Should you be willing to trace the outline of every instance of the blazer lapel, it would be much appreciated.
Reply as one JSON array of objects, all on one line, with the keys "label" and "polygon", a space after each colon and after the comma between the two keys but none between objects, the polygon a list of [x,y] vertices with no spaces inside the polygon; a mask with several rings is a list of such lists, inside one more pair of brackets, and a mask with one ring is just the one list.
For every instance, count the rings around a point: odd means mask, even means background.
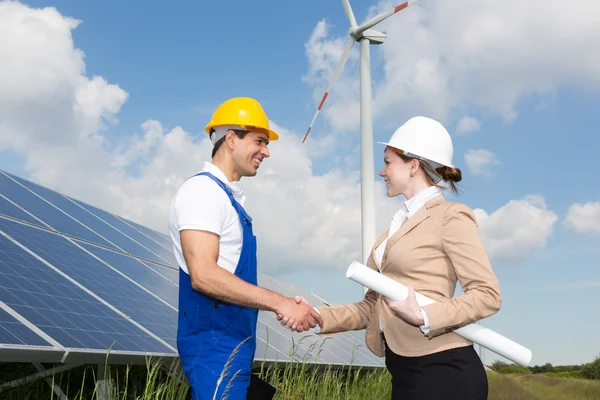
[{"label": "blazer lapel", "polygon": [[370,254],[370,258],[372,258],[372,260],[375,266],[378,266],[378,268],[378,269],[382,269],[380,265],[379,267],[376,260],[375,253],[375,251],[387,237],[389,232],[389,229],[385,231],[383,235],[379,237],[372,248],[372,250]]},{"label": "blazer lapel", "polygon": [[393,246],[397,243],[397,241],[407,234],[422,222],[428,218],[429,218],[429,214],[428,209],[439,204],[445,200],[442,195],[439,195],[425,203],[426,204],[407,220],[403,224],[393,236],[389,238],[384,253],[382,261],[382,269],[388,253]]}]

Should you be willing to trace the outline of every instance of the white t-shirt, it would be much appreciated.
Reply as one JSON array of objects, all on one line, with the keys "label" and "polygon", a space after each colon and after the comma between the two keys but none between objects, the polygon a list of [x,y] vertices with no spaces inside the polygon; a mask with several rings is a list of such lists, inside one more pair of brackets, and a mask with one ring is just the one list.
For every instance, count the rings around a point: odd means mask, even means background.
[{"label": "white t-shirt", "polygon": [[[176,259],[181,269],[190,274],[182,251],[179,231],[187,229],[209,231],[219,235],[219,256],[216,264],[223,268],[234,273],[238,263],[242,247],[242,229],[238,215],[227,194],[221,187],[208,176],[201,175],[192,177],[182,184],[172,200],[169,213],[168,225]],[[228,186],[232,191],[235,199],[243,206],[246,198],[243,193],[239,182],[229,182],[223,172],[211,163],[205,162],[203,172],[209,172]]]}]

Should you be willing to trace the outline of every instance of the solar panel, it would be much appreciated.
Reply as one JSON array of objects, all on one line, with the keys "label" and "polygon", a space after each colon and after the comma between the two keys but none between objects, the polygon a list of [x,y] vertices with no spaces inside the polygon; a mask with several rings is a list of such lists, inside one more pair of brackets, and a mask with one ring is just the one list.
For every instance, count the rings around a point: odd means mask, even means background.
[{"label": "solar panel", "polygon": [[126,220],[118,216],[115,216],[143,234],[156,242],[166,249],[173,255],[173,247],[172,243],[168,237],[153,230],[136,223],[132,221]]},{"label": "solar panel", "polygon": [[7,312],[0,308],[0,343],[7,344],[33,346],[43,346],[52,347],[49,343],[34,332]]},{"label": "solar panel", "polygon": [[[169,236],[15,176],[0,172],[0,360],[50,362],[72,362],[93,363],[111,349],[112,362],[128,363],[152,355],[169,358],[176,357],[176,337],[179,270],[175,261]],[[254,361],[283,362],[291,360],[291,350],[295,353],[294,358],[318,363],[340,365],[383,366],[383,361],[370,353],[364,344],[364,332],[347,332],[324,337],[309,333],[295,333],[281,326],[272,313],[260,310],[257,331],[257,349]],[[303,295],[313,306],[327,304],[323,299],[309,292],[259,273],[259,285],[287,296]]]},{"label": "solar panel", "polygon": [[8,216],[9,217],[28,222],[34,224],[43,226],[43,223],[21,209],[9,201],[4,196],[0,194],[0,215]]},{"label": "solar panel", "polygon": [[[71,199],[74,202],[99,218],[109,224],[140,245],[146,250],[146,259],[159,263],[171,264],[175,266],[173,259],[173,253],[147,237],[112,214],[77,200]],[[137,253],[131,253],[135,255]]]},{"label": "solar panel", "polygon": [[177,285],[178,285],[179,281],[179,270],[169,267],[162,265],[156,264],[151,262],[143,261],[142,263],[155,271]]},{"label": "solar panel", "polygon": [[[0,241],[0,301],[47,334],[65,348],[93,349],[105,351],[112,346],[116,350],[139,352],[151,351],[171,354],[173,351],[111,309],[50,266],[2,234]],[[10,232],[11,237],[21,237],[20,233],[33,234],[36,238],[36,231],[66,241],[55,234],[0,218],[0,232]]]},{"label": "solar panel", "polygon": [[120,232],[112,226],[105,222],[61,194],[15,176],[8,174],[11,178],[51,203],[64,212],[68,214],[88,227],[98,234],[92,242],[102,245],[107,241],[111,242],[112,248],[117,248],[134,255],[159,262],[167,263],[167,261],[158,257],[142,246]]},{"label": "solar panel", "polygon": [[[83,243],[79,243],[82,247],[107,263],[132,280],[171,305],[175,310],[178,306],[178,288],[177,284],[169,280],[158,272],[140,261],[131,257],[95,246]],[[168,314],[174,315],[172,312]]]},{"label": "solar panel", "polygon": [[175,348],[176,344],[176,327],[173,323],[176,319],[176,309],[168,306],[132,281],[128,279],[64,237],[47,231],[3,219],[0,219],[0,229],[6,232],[10,232],[12,238],[30,249],[35,249],[36,254],[79,283],[89,290],[94,293]]},{"label": "solar panel", "polygon": [[25,188],[4,174],[0,174],[0,187],[1,191],[4,196],[29,212],[55,230],[66,234],[75,237],[95,243],[99,243],[110,248],[115,248],[115,247],[85,226],[49,203]]}]

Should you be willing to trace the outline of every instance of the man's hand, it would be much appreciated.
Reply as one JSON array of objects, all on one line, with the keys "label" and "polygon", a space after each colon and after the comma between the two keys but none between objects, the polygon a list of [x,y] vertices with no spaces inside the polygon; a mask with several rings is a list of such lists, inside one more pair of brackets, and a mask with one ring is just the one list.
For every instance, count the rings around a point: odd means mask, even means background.
[{"label": "man's hand", "polygon": [[312,308],[302,297],[298,296],[294,298],[285,298],[285,301],[281,303],[276,312],[278,320],[282,321],[285,319],[286,323],[282,322],[287,328],[300,332],[306,331],[315,327],[318,323],[321,327],[323,322],[319,313]]},{"label": "man's hand", "polygon": [[[278,313],[277,318],[281,323],[281,325],[286,327],[289,329],[296,330],[297,326],[296,321],[291,315],[283,315]],[[294,300],[295,300],[296,304],[300,304],[302,303],[310,306],[310,305],[303,296],[295,296]],[[322,317],[321,319],[320,314],[311,307],[314,312],[312,315],[318,315],[318,318],[316,318],[316,322],[317,322],[321,328],[323,324]],[[314,328],[315,324],[310,327]]]}]

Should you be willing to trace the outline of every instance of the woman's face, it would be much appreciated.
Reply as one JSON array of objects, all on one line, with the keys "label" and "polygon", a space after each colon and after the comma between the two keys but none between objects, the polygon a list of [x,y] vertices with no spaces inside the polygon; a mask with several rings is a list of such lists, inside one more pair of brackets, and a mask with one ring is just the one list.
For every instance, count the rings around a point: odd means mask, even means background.
[{"label": "woman's face", "polygon": [[388,197],[394,197],[404,193],[408,185],[411,178],[411,171],[412,165],[411,161],[405,161],[395,152],[391,148],[387,147],[384,153],[384,166],[379,173],[386,183]]}]

